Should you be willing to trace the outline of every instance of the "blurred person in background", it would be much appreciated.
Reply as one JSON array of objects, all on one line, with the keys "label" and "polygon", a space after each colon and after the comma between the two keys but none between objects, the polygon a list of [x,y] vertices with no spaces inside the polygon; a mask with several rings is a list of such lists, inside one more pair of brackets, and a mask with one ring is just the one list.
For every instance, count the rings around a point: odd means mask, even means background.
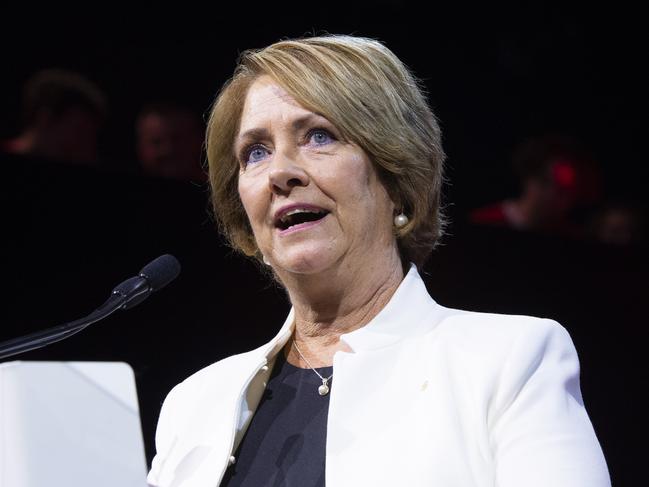
[{"label": "blurred person in background", "polygon": [[629,202],[623,201],[612,201],[605,204],[594,213],[589,226],[589,238],[596,241],[607,245],[622,246],[639,244],[645,240],[646,217],[644,213],[636,206]]},{"label": "blurred person in background", "polygon": [[27,80],[23,89],[22,114],[23,130],[18,136],[2,143],[2,150],[9,153],[86,165],[95,165],[99,162],[97,145],[99,132],[107,116],[107,100],[105,94],[97,85],[78,73],[61,69],[48,69],[37,72]]},{"label": "blurred person in background", "polygon": [[601,196],[601,177],[599,168],[594,160],[578,141],[569,137],[556,135],[548,135],[527,139],[514,150],[513,165],[520,183],[520,193],[518,197],[498,202],[472,211],[469,218],[472,223],[506,227],[514,229],[576,237],[583,235],[583,212],[591,208]]},{"label": "blurred person in background", "polygon": [[206,180],[206,175],[201,166],[202,151],[204,128],[199,118],[190,110],[183,106],[168,102],[146,105],[139,113],[136,123],[136,144],[137,156],[141,169],[148,175],[172,179],[202,182]]}]

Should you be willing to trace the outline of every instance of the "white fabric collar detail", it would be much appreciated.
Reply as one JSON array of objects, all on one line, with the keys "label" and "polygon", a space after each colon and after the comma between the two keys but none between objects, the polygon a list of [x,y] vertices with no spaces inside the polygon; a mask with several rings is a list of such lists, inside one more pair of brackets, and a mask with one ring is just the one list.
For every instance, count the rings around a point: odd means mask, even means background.
[{"label": "white fabric collar detail", "polygon": [[[440,321],[444,314],[444,308],[436,303],[428,293],[427,289],[414,264],[411,264],[409,271],[386,306],[368,323],[363,327],[347,334],[341,335],[341,339],[354,351],[378,349],[392,344],[420,330],[424,331],[429,329]],[[282,327],[276,336],[263,348],[265,357],[270,360],[278,353],[291,337],[294,327],[294,310],[292,307]]]},{"label": "white fabric collar detail", "polygon": [[394,344],[406,337],[419,334],[429,330],[441,320],[444,308],[438,305],[429,295],[425,285],[418,272],[415,265],[411,264],[409,271],[386,306],[365,326],[347,334],[341,335],[341,339],[355,351],[374,350]]}]

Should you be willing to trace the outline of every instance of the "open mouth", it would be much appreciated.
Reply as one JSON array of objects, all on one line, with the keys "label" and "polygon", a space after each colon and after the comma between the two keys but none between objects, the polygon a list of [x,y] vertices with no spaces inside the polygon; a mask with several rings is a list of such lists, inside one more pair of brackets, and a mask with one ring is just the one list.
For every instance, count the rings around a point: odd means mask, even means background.
[{"label": "open mouth", "polygon": [[296,208],[284,213],[281,217],[276,220],[276,227],[282,230],[286,230],[294,226],[309,222],[314,222],[320,220],[326,216],[329,212],[321,209],[308,208]]}]

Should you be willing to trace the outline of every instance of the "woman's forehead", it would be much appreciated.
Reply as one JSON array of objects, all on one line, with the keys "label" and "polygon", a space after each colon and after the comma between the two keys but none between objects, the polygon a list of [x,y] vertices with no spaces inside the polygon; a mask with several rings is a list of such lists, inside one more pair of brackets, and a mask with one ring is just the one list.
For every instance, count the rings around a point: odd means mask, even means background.
[{"label": "woman's forehead", "polygon": [[242,112],[242,116],[248,115],[252,112],[263,110],[265,106],[272,104],[285,104],[300,109],[305,110],[302,106],[284,87],[268,76],[264,75],[255,80],[250,86],[246,95]]},{"label": "woman's forehead", "polygon": [[296,120],[322,116],[311,111],[304,107],[284,88],[267,75],[256,80],[250,87],[247,93],[241,115],[238,134],[238,138],[248,132],[265,127],[270,124],[274,125],[283,123],[295,125]]}]

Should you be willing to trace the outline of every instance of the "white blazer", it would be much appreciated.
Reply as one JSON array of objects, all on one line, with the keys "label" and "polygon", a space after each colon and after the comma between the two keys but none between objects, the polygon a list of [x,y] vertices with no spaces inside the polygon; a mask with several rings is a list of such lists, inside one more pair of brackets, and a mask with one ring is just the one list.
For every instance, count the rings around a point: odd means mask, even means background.
[{"label": "white blazer", "polygon": [[[386,486],[431,487],[602,487],[610,485],[606,464],[580,395],[578,358],[567,331],[554,321],[529,317],[476,313],[444,308],[433,301],[413,266],[386,307],[367,326],[340,337],[354,353],[336,352],[333,363],[334,372],[328,416],[326,451],[326,486],[332,487]],[[147,480],[154,487],[213,487],[218,486],[251,419],[269,377],[274,358],[291,336],[294,321],[292,309],[278,335],[270,343],[250,352],[226,358],[194,374],[171,391],[163,404],[156,434],[157,453]]]}]

